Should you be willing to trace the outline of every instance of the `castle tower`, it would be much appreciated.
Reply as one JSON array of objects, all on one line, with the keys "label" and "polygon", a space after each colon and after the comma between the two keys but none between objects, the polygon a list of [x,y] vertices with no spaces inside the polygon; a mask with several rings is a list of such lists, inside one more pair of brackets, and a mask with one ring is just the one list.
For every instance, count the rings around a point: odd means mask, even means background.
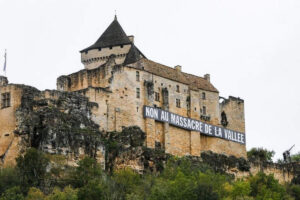
[{"label": "castle tower", "polygon": [[116,16],[113,21],[104,32],[96,42],[92,45],[80,51],[81,55],[81,61],[84,65],[86,69],[93,69],[98,67],[106,63],[110,57],[114,57],[116,64],[127,64],[135,62],[140,59],[146,57],[135,47],[134,43],[133,36],[127,36],[123,29],[119,23]]}]

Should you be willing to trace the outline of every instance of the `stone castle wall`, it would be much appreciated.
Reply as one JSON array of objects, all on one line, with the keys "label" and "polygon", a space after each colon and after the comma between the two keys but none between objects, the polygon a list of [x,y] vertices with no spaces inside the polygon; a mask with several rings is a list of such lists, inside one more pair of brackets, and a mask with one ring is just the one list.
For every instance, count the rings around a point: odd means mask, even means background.
[{"label": "stone castle wall", "polygon": [[3,108],[2,101],[0,103],[0,109],[1,107],[0,114],[0,153],[1,163],[3,164],[5,159],[5,164],[7,165],[11,165],[15,163],[15,158],[18,154],[18,145],[19,139],[15,136],[14,131],[16,127],[16,118],[15,113],[18,107],[20,106],[21,102],[21,98],[23,90],[21,85],[4,85],[0,86],[0,95],[4,93],[10,93],[11,99],[10,103],[10,107]]},{"label": "stone castle wall", "polygon": [[126,44],[128,45],[112,46],[111,48],[109,47],[97,49],[93,49],[86,52],[82,52],[81,55],[81,61],[84,65],[86,69],[93,69],[98,67],[101,65],[106,63],[109,59],[110,55],[114,54],[116,57],[116,64],[120,64],[123,63],[126,57],[127,52],[128,53],[131,46],[131,44]]},{"label": "stone castle wall", "polygon": [[[222,126],[220,122],[220,112],[226,110],[229,123],[228,128],[245,133],[243,103],[241,100],[238,111],[234,106],[236,105],[234,99],[227,99],[228,105],[219,106],[219,93],[198,89],[199,90],[191,89],[188,85],[152,74],[146,71],[132,67],[117,65],[113,58],[108,63],[98,68],[90,70],[82,70],[67,76],[62,76],[58,78],[57,86],[58,90],[71,91],[79,92],[88,97],[90,101],[98,103],[99,108],[93,110],[93,118],[96,123],[100,125],[100,130],[109,131],[119,131],[123,129],[121,128],[135,125],[140,127],[147,134],[146,145],[151,148],[163,148],[168,153],[180,156],[189,155],[200,155],[201,151],[211,150],[217,153],[223,153],[240,157],[246,157],[246,150],[245,146],[237,143],[202,135],[198,132],[188,131],[163,123],[150,119],[143,119],[143,106],[145,105],[158,107],[183,116],[199,120],[204,113],[203,106],[207,107],[205,116],[211,117],[207,122],[215,125]],[[180,109],[176,105],[176,99],[180,99]],[[140,97],[137,99],[137,89],[139,89]],[[138,81],[136,75],[139,72],[139,79]],[[154,97],[159,93],[159,99]],[[205,98],[202,97],[205,92]],[[179,91],[176,90],[179,86]]]}]

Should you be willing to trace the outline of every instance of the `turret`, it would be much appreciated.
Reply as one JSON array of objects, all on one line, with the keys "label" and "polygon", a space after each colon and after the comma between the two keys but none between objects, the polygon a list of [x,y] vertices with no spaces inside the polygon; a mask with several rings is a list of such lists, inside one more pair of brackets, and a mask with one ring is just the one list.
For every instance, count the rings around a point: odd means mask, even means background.
[{"label": "turret", "polygon": [[119,23],[116,16],[113,21],[99,38],[94,44],[80,51],[81,55],[81,61],[84,65],[86,69],[91,69],[96,68],[102,65],[107,62],[111,55],[115,55],[115,60],[116,64],[128,64],[129,60],[132,63],[137,61],[141,58],[145,57],[134,45],[134,36],[127,36],[123,29]]}]

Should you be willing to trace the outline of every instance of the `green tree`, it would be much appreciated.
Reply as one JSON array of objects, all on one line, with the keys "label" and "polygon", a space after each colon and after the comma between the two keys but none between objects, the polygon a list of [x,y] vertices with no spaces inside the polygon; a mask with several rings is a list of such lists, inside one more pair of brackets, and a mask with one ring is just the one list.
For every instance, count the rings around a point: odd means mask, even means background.
[{"label": "green tree", "polygon": [[86,157],[84,158],[78,162],[78,166],[72,174],[71,172],[71,184],[76,188],[82,187],[88,184],[89,181],[91,181],[95,180],[100,181],[102,177],[102,170],[100,164],[98,164],[96,160],[92,158],[88,157]]},{"label": "green tree", "polygon": [[67,186],[67,188],[66,186],[62,192],[59,188],[54,188],[53,192],[51,193],[53,194],[48,195],[45,200],[75,200],[79,199],[77,197],[77,190],[75,190],[69,186]]},{"label": "green tree", "polygon": [[47,167],[49,163],[49,159],[45,156],[45,154],[33,148],[29,148],[26,152],[24,156],[21,155],[16,159],[17,163],[17,168],[19,172],[21,182],[23,187],[26,188],[33,187],[37,187],[41,186],[45,178],[46,174],[46,167]]},{"label": "green tree", "polygon": [[78,200],[99,200],[103,199],[103,190],[101,186],[98,182],[94,181],[90,181],[88,184],[80,188],[79,187],[78,196]]},{"label": "green tree", "polygon": [[300,152],[297,153],[291,156],[292,163],[293,162],[300,162]]},{"label": "green tree", "polygon": [[0,195],[6,190],[12,187],[16,186],[20,186],[20,182],[18,174],[15,168],[13,168],[7,167],[9,168],[4,168],[0,169]]},{"label": "green tree", "polygon": [[13,187],[9,189],[8,189],[1,195],[0,200],[24,200],[24,197],[21,191],[20,187]]},{"label": "green tree", "polygon": [[234,182],[233,184],[232,191],[230,195],[231,196],[233,200],[241,199],[245,199],[246,197],[250,195],[251,190],[250,183],[247,181],[237,180],[239,181]]},{"label": "green tree", "polygon": [[112,179],[117,185],[119,192],[120,192],[124,195],[129,194],[135,191],[136,187],[142,184],[140,175],[136,173],[131,169],[129,168],[125,168],[127,169],[122,169],[114,172]]},{"label": "green tree", "polygon": [[273,175],[267,175],[263,173],[258,173],[258,174],[249,178],[249,181],[251,188],[250,196],[255,197],[256,200],[263,200],[267,199],[268,200],[286,200],[290,199],[290,197],[287,193],[286,188],[285,190],[284,186],[279,184],[278,180],[275,179]]},{"label": "green tree", "polygon": [[270,151],[266,149],[262,148],[252,148],[251,150],[247,152],[247,156],[249,161],[264,162],[272,162],[272,159],[275,154],[275,152],[274,151]]},{"label": "green tree", "polygon": [[31,187],[33,188],[30,188],[26,197],[25,200],[44,200],[45,196],[43,193],[44,192],[42,192],[37,188]]},{"label": "green tree", "polygon": [[291,185],[287,187],[288,192],[291,196],[295,198],[295,200],[300,200],[300,185]]}]

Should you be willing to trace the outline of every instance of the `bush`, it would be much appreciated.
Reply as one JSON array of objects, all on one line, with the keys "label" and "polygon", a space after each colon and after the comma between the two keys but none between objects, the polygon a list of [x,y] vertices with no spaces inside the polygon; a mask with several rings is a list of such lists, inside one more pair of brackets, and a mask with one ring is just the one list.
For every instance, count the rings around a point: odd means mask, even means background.
[{"label": "bush", "polygon": [[47,196],[48,197],[44,200],[75,200],[79,199],[77,197],[77,190],[75,190],[69,186],[67,186],[67,188],[66,186],[62,192],[59,188],[55,188],[51,194]]},{"label": "bush", "polygon": [[80,188],[78,192],[78,200],[99,200],[103,199],[103,189],[102,189],[100,184],[96,182],[92,181],[86,185]]},{"label": "bush", "polygon": [[79,188],[84,186],[88,184],[89,181],[96,180],[100,180],[102,175],[102,171],[101,166],[97,163],[95,159],[89,157],[85,157],[85,158],[79,161],[78,166],[71,174],[71,179],[70,184],[74,186],[75,188]]},{"label": "bush", "polygon": [[291,156],[292,163],[293,162],[300,162],[300,152],[298,152],[298,153]]},{"label": "bush", "polygon": [[8,189],[1,195],[0,200],[24,200],[24,197],[21,191],[20,187],[13,187]]},{"label": "bush", "polygon": [[266,149],[262,148],[252,148],[251,150],[247,152],[247,156],[249,161],[256,162],[272,162],[272,159],[275,154],[275,152],[274,151],[270,151]]},{"label": "bush", "polygon": [[17,166],[16,166],[20,176],[20,180],[23,188],[28,189],[26,188],[33,187],[40,187],[44,181],[46,176],[46,167],[47,167],[49,163],[49,159],[45,156],[45,154],[33,148],[29,148],[26,152],[24,156],[20,155],[16,160],[17,162]]},{"label": "bush", "polygon": [[35,188],[30,188],[28,192],[27,197],[26,196],[25,200],[44,200],[45,195],[44,197],[44,195],[39,189]]},{"label": "bush", "polygon": [[9,168],[4,168],[0,169],[0,196],[6,190],[12,187],[16,186],[20,186],[20,182],[18,174],[15,168],[13,168],[7,167]]}]

